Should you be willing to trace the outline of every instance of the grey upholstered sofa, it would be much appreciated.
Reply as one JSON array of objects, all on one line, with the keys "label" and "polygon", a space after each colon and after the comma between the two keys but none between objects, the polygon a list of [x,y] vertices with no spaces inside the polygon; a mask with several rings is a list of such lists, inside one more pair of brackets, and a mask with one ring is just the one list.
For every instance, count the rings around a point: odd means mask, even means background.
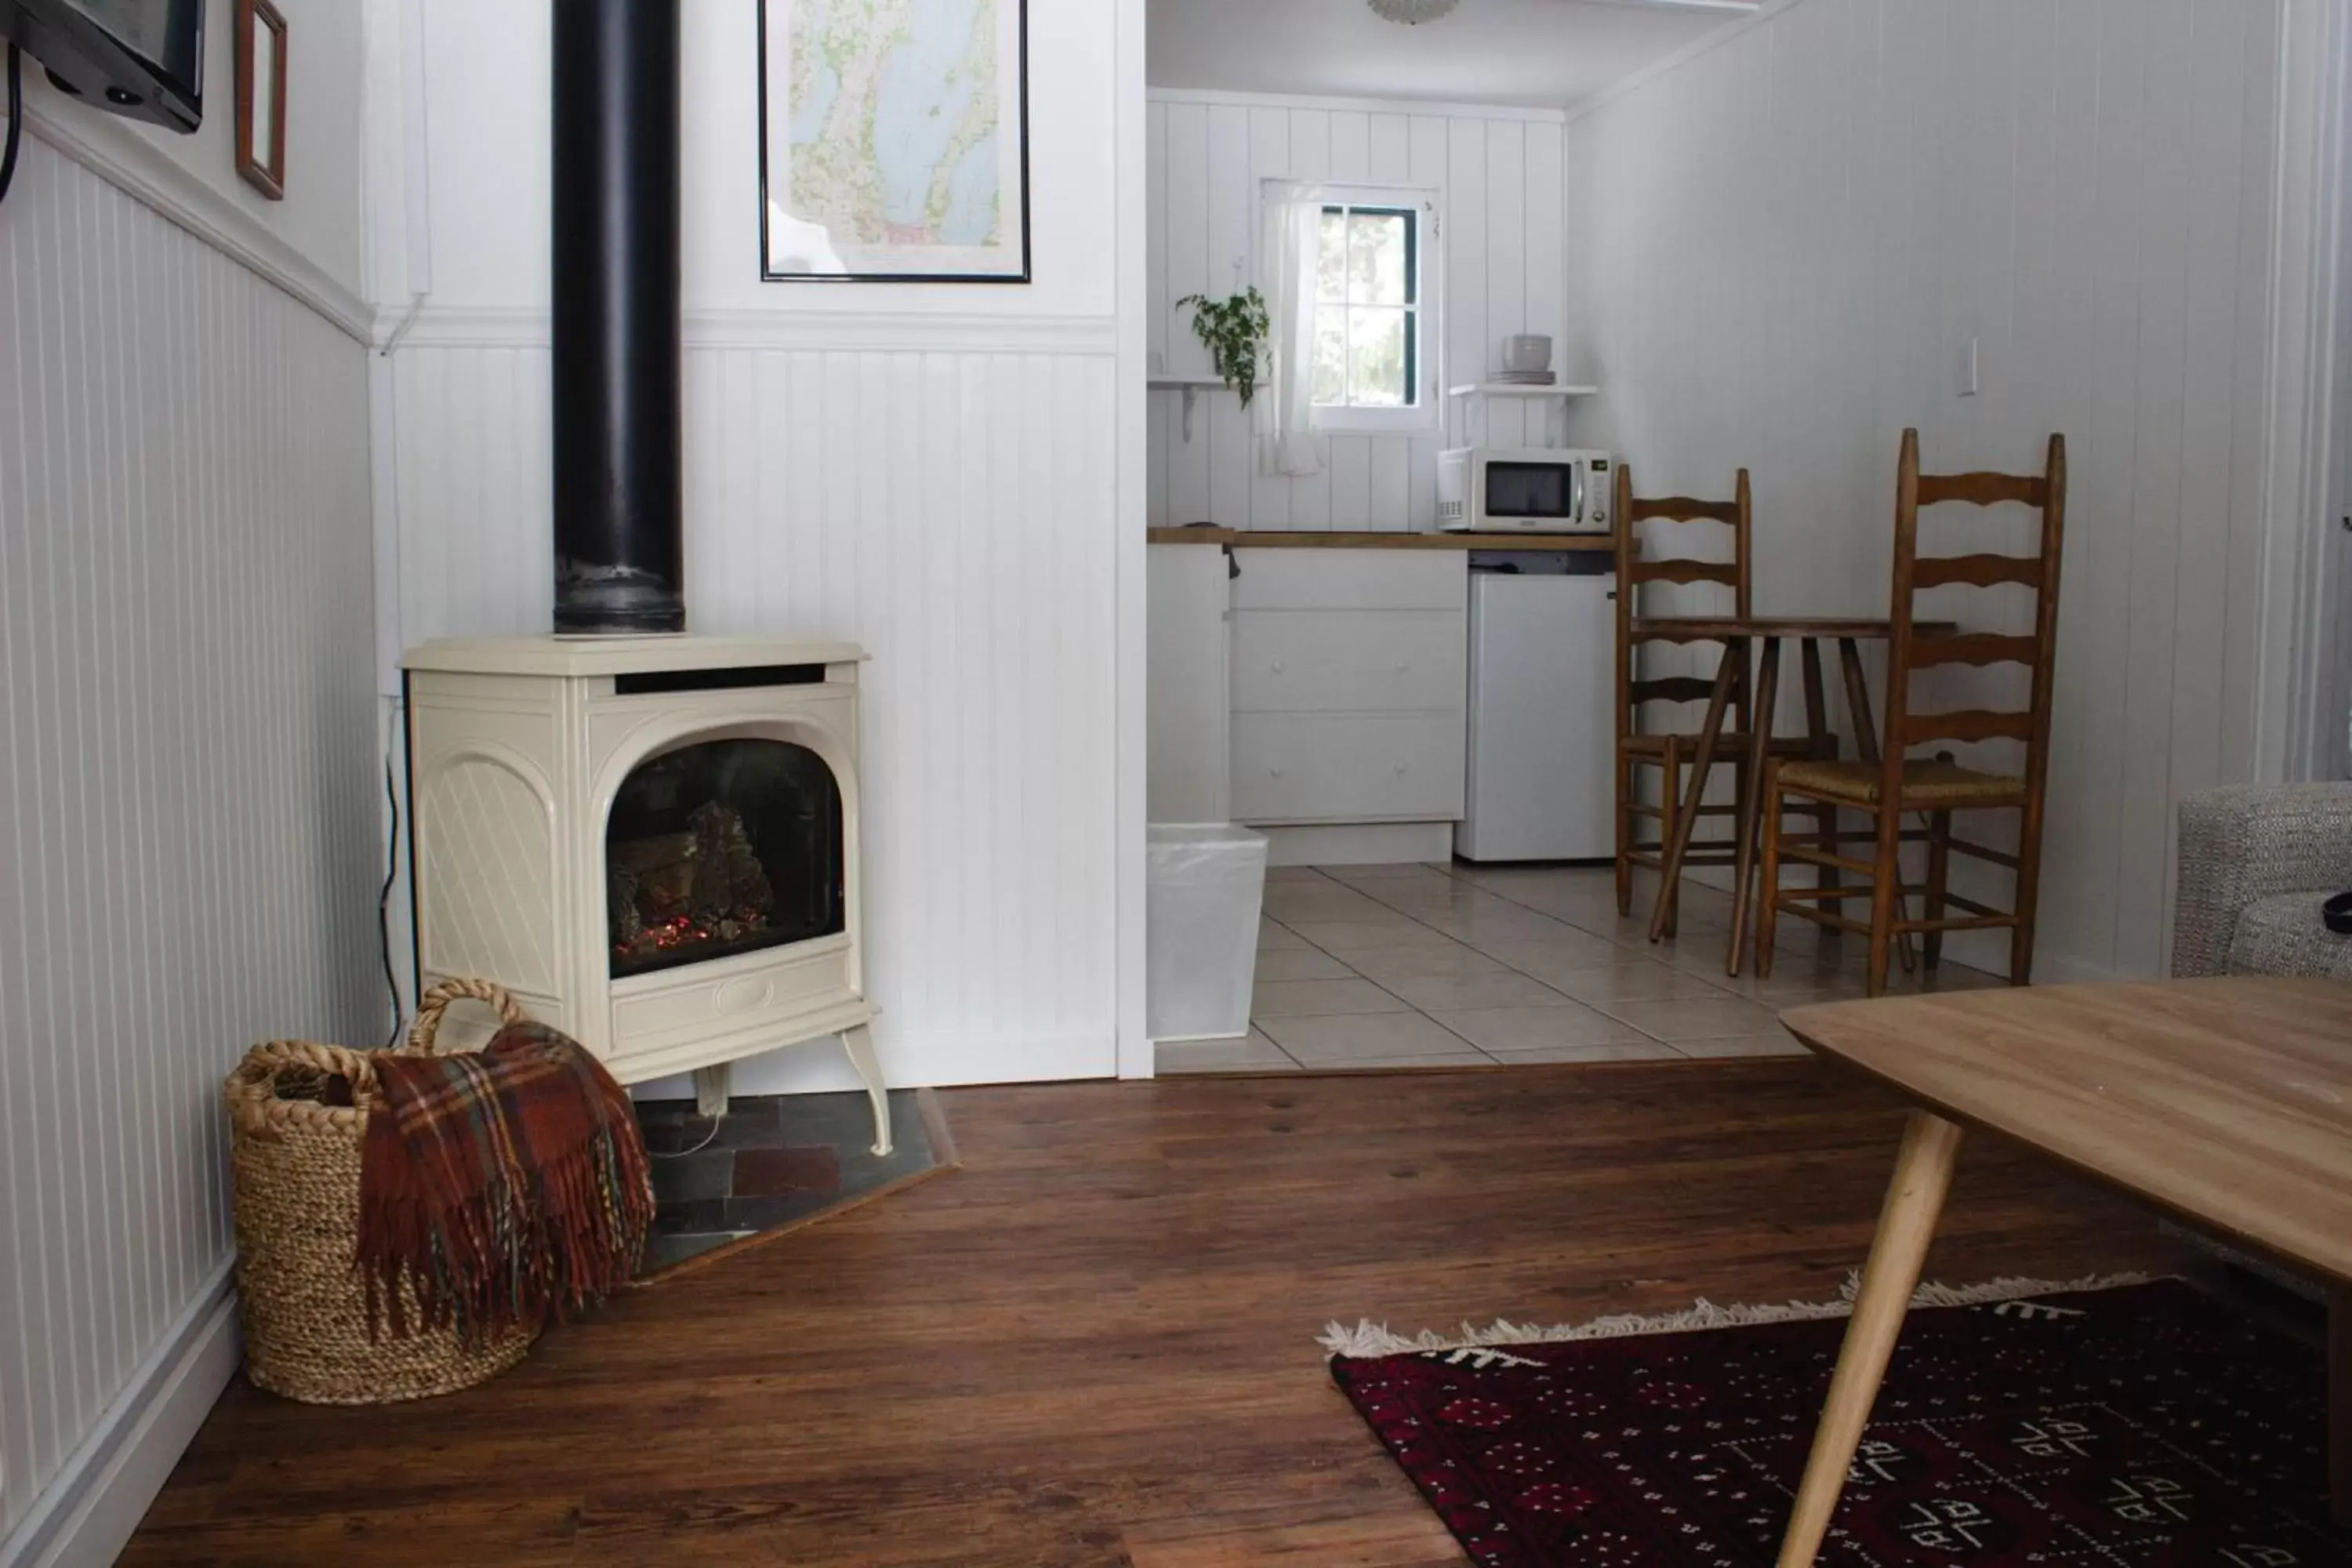
[{"label": "grey upholstered sofa", "polygon": [[2177,978],[2225,973],[2305,974],[2352,979],[2352,939],[2326,930],[2320,907],[2330,895],[2352,889],[2352,784],[2231,786],[2184,798],[2179,814],[2179,873],[2172,970]]}]

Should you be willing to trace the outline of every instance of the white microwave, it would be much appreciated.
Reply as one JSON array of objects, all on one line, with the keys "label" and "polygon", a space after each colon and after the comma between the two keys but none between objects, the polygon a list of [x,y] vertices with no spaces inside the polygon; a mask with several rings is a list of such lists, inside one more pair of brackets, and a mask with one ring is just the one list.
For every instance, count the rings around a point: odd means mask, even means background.
[{"label": "white microwave", "polygon": [[1612,530],[1612,459],[1607,452],[1576,449],[1460,448],[1440,452],[1437,471],[1438,527],[1443,531],[1607,533]]}]

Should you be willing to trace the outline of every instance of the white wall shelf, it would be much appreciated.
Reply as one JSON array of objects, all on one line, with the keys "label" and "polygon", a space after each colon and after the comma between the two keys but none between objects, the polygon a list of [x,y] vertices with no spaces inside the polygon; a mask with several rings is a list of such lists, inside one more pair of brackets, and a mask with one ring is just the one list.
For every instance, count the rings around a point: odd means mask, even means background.
[{"label": "white wall shelf", "polygon": [[1181,435],[1183,442],[1190,444],[1192,438],[1194,406],[1199,392],[1231,390],[1221,377],[1180,377],[1154,375],[1148,380],[1148,389],[1153,391],[1178,391],[1182,394]]},{"label": "white wall shelf", "polygon": [[1538,385],[1507,383],[1479,383],[1454,386],[1447,389],[1448,396],[1457,398],[1482,396],[1569,399],[1584,396],[1598,395],[1600,389],[1593,385]]},{"label": "white wall shelf", "polygon": [[[1544,404],[1539,412],[1525,416],[1527,425],[1533,426],[1540,420],[1542,446],[1549,447],[1555,445],[1552,405],[1560,411],[1562,428],[1570,400],[1600,394],[1595,385],[1575,384],[1543,385],[1517,383],[1487,382],[1450,386],[1446,395],[1465,407],[1462,422],[1466,436],[1469,428],[1468,409],[1472,399],[1501,399]],[[1476,442],[1465,440],[1467,446]]]}]

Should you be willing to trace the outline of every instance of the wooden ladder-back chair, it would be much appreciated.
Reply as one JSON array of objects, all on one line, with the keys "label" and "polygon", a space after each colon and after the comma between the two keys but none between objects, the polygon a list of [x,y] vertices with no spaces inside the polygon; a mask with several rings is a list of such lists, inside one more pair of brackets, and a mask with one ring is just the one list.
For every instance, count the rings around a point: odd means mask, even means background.
[{"label": "wooden ladder-back chair", "polygon": [[[1683,497],[1640,500],[1633,495],[1630,465],[1619,464],[1615,478],[1616,617],[1615,881],[1619,913],[1631,913],[1633,867],[1647,867],[1663,874],[1683,807],[1685,769],[1695,764],[1698,734],[1640,730],[1640,711],[1647,703],[1709,700],[1717,682],[1696,674],[1640,679],[1638,652],[1644,642],[1685,642],[1683,637],[1646,635],[1642,631],[1639,588],[1647,583],[1717,584],[1731,590],[1736,619],[1751,616],[1750,541],[1752,511],[1749,473],[1738,469],[1734,500],[1709,501]],[[1746,767],[1752,739],[1749,689],[1742,649],[1727,647],[1726,658],[1740,658],[1730,726],[1718,735],[1708,767],[1730,764],[1742,794],[1738,804],[1700,805],[1693,816],[1744,818]],[[1732,530],[1732,559],[1726,563],[1647,554],[1640,548],[1638,523],[1650,521],[1717,523]],[[1683,857],[1682,866],[1731,866],[1737,862],[1735,839],[1693,845]],[[1661,770],[1660,805],[1641,799],[1639,768]],[[1810,754],[1807,741],[1773,742],[1774,751],[1799,757]],[[1664,889],[1668,934],[1674,930],[1674,889]],[[1654,820],[1659,829],[1655,842],[1642,837],[1642,823]]]},{"label": "wooden ladder-back chair", "polygon": [[[1832,928],[1869,934],[1868,994],[1884,993],[1891,942],[1922,932],[1926,967],[1936,968],[1946,931],[2003,929],[2011,931],[2010,981],[2016,986],[2031,982],[2050,737],[2066,469],[2063,437],[2051,437],[2043,474],[1921,475],[1916,432],[1905,431],[1898,476],[1890,651],[1884,710],[1885,753],[1880,764],[1810,761],[1767,763],[1757,963],[1759,974],[1769,974],[1776,914],[1784,911]],[[1981,553],[1946,558],[1918,556],[1919,509],[1950,502],[1982,507],[2013,501],[2040,512],[2040,552],[2031,558]],[[1987,586],[2022,584],[2035,593],[2034,631],[2026,637],[1978,633],[1930,637],[1915,633],[1916,593],[1950,584]],[[2020,664],[2031,674],[2031,701],[2024,711],[1914,712],[1908,686],[1914,673],[1940,666]],[[1947,876],[1954,854],[1990,863],[2015,874],[2014,909],[2006,912],[1949,891]],[[1811,844],[1784,837],[1780,820],[1790,798],[1867,813],[1873,820],[1869,834],[1821,833]],[[1959,765],[1948,752],[1919,760],[1907,756],[1910,748],[1939,742],[1971,742],[2011,740],[2023,748],[2020,773],[1994,773]],[[1952,837],[1954,811],[2019,811],[2019,848],[2014,855]],[[1860,874],[1866,884],[1815,889],[1780,888],[1782,858]],[[1926,882],[1906,887],[1900,880],[1901,845],[1926,843]],[[1873,902],[1867,925],[1823,906],[1866,895]],[[1871,860],[1842,857],[1837,846],[1851,840],[1872,843]],[[1906,919],[1897,900],[1915,893],[1925,899],[1923,919]],[[1925,815],[1925,832],[1902,830],[1906,813]]]}]

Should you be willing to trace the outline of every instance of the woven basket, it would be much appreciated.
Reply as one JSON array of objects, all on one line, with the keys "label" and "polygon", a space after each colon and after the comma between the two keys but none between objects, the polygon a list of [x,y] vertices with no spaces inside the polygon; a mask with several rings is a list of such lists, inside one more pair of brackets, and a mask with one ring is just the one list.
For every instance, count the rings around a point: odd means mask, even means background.
[{"label": "woven basket", "polygon": [[[380,1102],[371,1052],[305,1041],[276,1041],[255,1046],[226,1082],[223,1095],[232,1125],[237,1268],[248,1379],[257,1385],[297,1401],[367,1405],[446,1394],[480,1383],[520,1361],[537,1334],[534,1327],[469,1342],[451,1327],[371,1339],[356,1253],[362,1151],[370,1109]],[[404,1050],[430,1054],[446,1007],[460,997],[488,1002],[505,1024],[526,1021],[528,1015],[504,990],[485,981],[444,982],[426,992]],[[420,1321],[415,1289],[404,1281],[408,1322]]]}]

